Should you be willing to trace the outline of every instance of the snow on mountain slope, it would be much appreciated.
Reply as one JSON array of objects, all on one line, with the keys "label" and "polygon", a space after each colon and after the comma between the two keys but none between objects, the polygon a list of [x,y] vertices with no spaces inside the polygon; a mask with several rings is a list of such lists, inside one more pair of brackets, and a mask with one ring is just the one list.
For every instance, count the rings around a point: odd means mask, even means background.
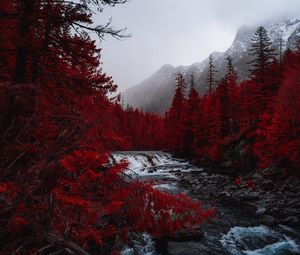
[{"label": "snow on mountain slope", "polygon": [[[190,66],[181,66],[175,67],[168,64],[164,65],[156,72],[147,79],[141,82],[141,83],[126,90],[122,94],[124,99],[125,107],[128,105],[134,108],[138,108],[146,111],[157,112],[163,115],[170,105],[174,94],[176,83],[176,76],[179,72],[183,74],[187,84],[190,85],[191,75],[193,74],[195,78],[198,91],[202,94],[206,92],[205,84],[207,75],[207,68],[209,59],[208,57],[200,62],[195,63]],[[218,72],[218,76],[221,77],[226,73],[226,58],[230,55],[233,59],[233,63],[240,79],[246,79],[249,75],[248,70],[249,68],[248,64],[249,60],[248,49],[252,38],[256,30],[256,27],[241,26],[238,30],[231,46],[224,52],[213,52],[212,54],[216,68]],[[279,22],[263,24],[275,46],[278,45],[279,37],[282,37],[284,43],[283,50],[287,48],[295,49],[300,36],[300,19],[295,19],[291,20],[284,20]]]}]

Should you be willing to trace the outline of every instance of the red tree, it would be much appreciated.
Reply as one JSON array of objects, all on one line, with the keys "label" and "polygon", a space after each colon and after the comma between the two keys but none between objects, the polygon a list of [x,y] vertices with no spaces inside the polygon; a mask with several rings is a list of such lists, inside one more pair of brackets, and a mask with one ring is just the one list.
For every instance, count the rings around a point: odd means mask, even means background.
[{"label": "red tree", "polygon": [[299,58],[299,51],[294,54],[290,54],[286,60],[283,85],[279,90],[278,96],[276,98],[273,107],[274,111],[272,117],[267,119],[261,124],[261,129],[258,131],[264,130],[264,141],[258,142],[257,151],[261,158],[261,166],[264,167],[271,164],[276,164],[285,167],[297,168],[300,164],[299,158],[300,144],[299,136],[300,128],[300,103],[299,92],[300,78],[299,67],[300,63]]},{"label": "red tree", "polygon": [[181,154],[185,154],[185,144],[184,129],[185,129],[183,121],[184,113],[186,105],[185,91],[186,85],[182,74],[178,74],[176,79],[177,83],[175,94],[170,108],[166,113],[165,119],[166,141],[167,147],[172,151]]},{"label": "red tree", "polygon": [[[199,223],[210,215],[210,211],[203,211],[200,205],[182,196],[174,196],[162,193],[143,183],[128,181],[124,176],[125,163],[113,166],[108,163],[108,150],[129,146],[121,131],[124,126],[133,122],[134,130],[140,130],[139,138],[134,141],[135,145],[146,142],[148,146],[154,146],[151,139],[157,139],[161,133],[161,119],[154,115],[134,112],[131,120],[126,123],[126,115],[119,106],[118,100],[108,98],[107,94],[116,88],[111,78],[103,73],[100,66],[100,52],[83,30],[92,30],[100,35],[109,34],[117,37],[119,33],[108,26],[92,28],[91,13],[88,3],[96,3],[101,10],[104,4],[112,5],[124,2],[118,0],[106,1],[56,1],[26,0],[1,5],[1,14],[6,24],[12,24],[12,27],[0,26],[1,34],[7,34],[8,38],[1,36],[0,47],[8,47],[1,51],[0,117],[1,135],[0,150],[1,154],[0,201],[0,233],[1,237],[0,246],[2,252],[12,253],[19,248],[19,252],[33,254],[42,248],[46,253],[56,252],[65,253],[67,249],[79,254],[107,254],[112,253],[115,241],[123,241],[131,232],[146,231],[152,234],[169,233],[186,225],[191,226]],[[153,121],[158,124],[146,125],[147,121]],[[128,136],[134,138],[135,133]],[[147,130],[143,136],[143,129]]]},{"label": "red tree", "polygon": [[184,150],[186,155],[190,157],[194,154],[196,146],[196,139],[197,133],[200,127],[199,123],[200,119],[200,114],[199,110],[200,104],[200,99],[197,91],[195,87],[195,84],[193,75],[192,74],[191,81],[191,87],[186,101],[186,105],[183,110],[183,114],[182,121],[185,128],[184,133],[184,140],[185,146]]}]

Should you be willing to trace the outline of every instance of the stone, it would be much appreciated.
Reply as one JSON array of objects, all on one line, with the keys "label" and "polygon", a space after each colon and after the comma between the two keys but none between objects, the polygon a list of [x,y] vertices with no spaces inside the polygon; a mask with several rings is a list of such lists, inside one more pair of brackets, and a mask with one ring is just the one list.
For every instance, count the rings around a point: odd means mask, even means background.
[{"label": "stone", "polygon": [[171,255],[207,255],[211,254],[210,251],[210,249],[200,242],[169,242],[168,245],[168,254]]},{"label": "stone", "polygon": [[203,233],[201,228],[192,230],[184,229],[176,233],[169,237],[169,241],[176,242],[183,242],[196,241],[200,241],[203,237]]},{"label": "stone", "polygon": [[299,223],[299,221],[297,217],[295,216],[290,216],[286,218],[283,220],[284,223],[290,226],[298,225]]},{"label": "stone", "polygon": [[262,224],[270,227],[275,225],[276,224],[276,220],[273,216],[269,215],[263,215],[259,218],[259,222]]},{"label": "stone", "polygon": [[242,194],[238,196],[238,198],[244,201],[254,201],[259,199],[259,194],[256,192],[250,192],[248,193]]},{"label": "stone", "polygon": [[233,166],[233,162],[229,160],[227,161],[225,161],[221,163],[221,166],[227,168],[231,168]]},{"label": "stone", "polygon": [[298,208],[300,207],[300,198],[295,198],[293,199],[286,204],[289,206],[290,206]]},{"label": "stone", "polygon": [[228,198],[232,196],[231,195],[228,191],[224,191],[220,192],[219,196],[224,198]]},{"label": "stone", "polygon": [[256,214],[259,215],[264,214],[266,212],[266,208],[262,207],[260,208],[259,208],[256,210]]}]

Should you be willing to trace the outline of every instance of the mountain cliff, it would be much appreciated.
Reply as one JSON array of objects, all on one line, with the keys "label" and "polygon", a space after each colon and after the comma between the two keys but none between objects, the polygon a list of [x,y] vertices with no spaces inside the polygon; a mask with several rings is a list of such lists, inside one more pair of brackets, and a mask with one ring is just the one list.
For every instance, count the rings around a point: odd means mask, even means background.
[{"label": "mountain cliff", "polygon": [[[170,105],[174,94],[176,83],[175,79],[178,72],[183,74],[187,84],[190,84],[191,75],[193,74],[195,78],[198,91],[203,94],[206,90],[206,81],[209,57],[200,62],[195,63],[190,66],[181,66],[175,67],[168,64],[164,65],[157,71],[148,78],[137,85],[125,90],[122,94],[125,106],[128,105],[134,108],[138,108],[147,111],[156,112],[163,114]],[[240,80],[245,79],[249,76],[248,69],[249,56],[248,51],[251,39],[256,31],[256,27],[241,26],[238,30],[231,46],[224,52],[213,52],[212,55],[218,74],[219,78],[225,75],[226,69],[226,58],[230,55],[233,59],[233,64],[238,74]],[[287,20],[275,23],[269,23],[262,25],[266,28],[275,48],[278,49],[280,40],[284,41],[283,50],[289,48],[294,50],[300,37],[300,19],[293,20]]]}]

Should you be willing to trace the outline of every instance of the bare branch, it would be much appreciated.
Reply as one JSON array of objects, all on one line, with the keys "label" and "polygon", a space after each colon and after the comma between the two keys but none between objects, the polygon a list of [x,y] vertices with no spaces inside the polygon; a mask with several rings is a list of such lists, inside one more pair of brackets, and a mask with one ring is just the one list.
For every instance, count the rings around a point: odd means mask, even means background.
[{"label": "bare branch", "polygon": [[71,241],[65,240],[63,237],[53,233],[50,233],[46,235],[46,240],[54,246],[60,247],[64,247],[69,249],[79,255],[90,255],[90,253],[89,253],[80,247],[75,243]]},{"label": "bare branch", "polygon": [[96,33],[101,40],[104,40],[104,36],[107,35],[109,35],[117,39],[122,39],[131,37],[131,35],[129,34],[124,34],[123,32],[127,30],[127,28],[117,29],[115,29],[111,27],[112,20],[111,17],[105,26],[99,25],[95,27],[91,27],[75,22],[73,24],[83,29]]}]

